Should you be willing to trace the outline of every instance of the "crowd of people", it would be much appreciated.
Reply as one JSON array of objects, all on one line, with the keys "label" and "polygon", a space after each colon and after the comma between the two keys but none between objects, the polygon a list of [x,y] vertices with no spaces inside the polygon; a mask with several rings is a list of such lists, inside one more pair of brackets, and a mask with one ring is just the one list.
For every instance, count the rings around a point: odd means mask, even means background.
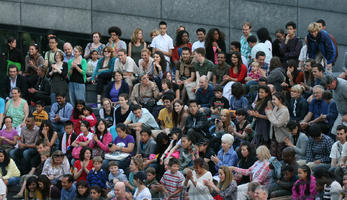
[{"label": "crowd of people", "polygon": [[[271,198],[294,199],[347,199],[347,84],[345,72],[336,77],[331,73],[338,55],[338,48],[334,36],[327,32],[324,20],[309,23],[307,35],[303,41],[296,36],[296,23],[290,22],[276,32],[276,39],[272,41],[268,28],[261,28],[252,34],[252,25],[248,22],[243,23],[241,41],[232,41],[227,52],[224,33],[216,27],[207,31],[203,27],[196,30],[198,40],[192,44],[185,26],[178,27],[174,40],[166,33],[167,25],[163,20],[150,34],[152,40],[147,43],[140,28],[135,29],[128,44],[121,39],[122,33],[121,28],[113,26],[108,29],[109,37],[107,45],[101,43],[101,35],[98,31],[92,34],[93,40],[84,49],[80,46],[73,46],[68,42],[64,43],[63,50],[58,49],[58,36],[48,35],[49,48],[43,56],[35,43],[31,44],[25,57],[17,46],[15,38],[8,38],[7,78],[3,96],[0,100],[0,145],[0,200],[6,199],[7,193],[14,187],[22,187],[13,198],[30,199],[55,199],[68,200],[79,199],[148,200],[152,199],[221,200],[239,199],[264,200]],[[86,84],[96,84],[97,102],[86,102]]]}]

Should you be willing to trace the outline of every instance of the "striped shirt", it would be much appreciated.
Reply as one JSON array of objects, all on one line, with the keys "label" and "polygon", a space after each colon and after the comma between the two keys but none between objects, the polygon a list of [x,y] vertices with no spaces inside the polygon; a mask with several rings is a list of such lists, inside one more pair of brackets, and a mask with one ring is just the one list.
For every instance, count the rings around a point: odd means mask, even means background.
[{"label": "striped shirt", "polygon": [[[164,174],[160,181],[165,187],[166,189],[169,193],[169,195],[173,194],[174,192],[183,187],[183,183],[185,179],[182,173],[180,172],[178,172],[174,174],[172,174],[170,170],[167,170]],[[179,199],[180,194],[178,194],[176,195],[171,197],[170,199],[177,200]]]}]

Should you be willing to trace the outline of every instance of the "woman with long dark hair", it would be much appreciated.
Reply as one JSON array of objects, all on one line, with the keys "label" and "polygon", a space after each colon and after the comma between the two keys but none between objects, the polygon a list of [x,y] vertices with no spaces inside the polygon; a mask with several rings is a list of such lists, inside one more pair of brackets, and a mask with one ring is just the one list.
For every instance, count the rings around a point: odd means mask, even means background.
[{"label": "woman with long dark hair", "polygon": [[60,197],[60,190],[55,186],[51,184],[51,182],[47,176],[42,174],[38,176],[38,185],[40,192],[41,190],[42,198],[45,199],[59,199]]},{"label": "woman with long dark hair", "polygon": [[[255,151],[256,151],[254,147],[251,143],[247,141],[243,141],[240,145],[238,150],[237,152],[239,159],[237,166],[238,168],[247,169],[251,167],[256,161],[257,159],[255,155]],[[236,177],[238,184],[244,184],[250,182],[250,177],[248,176],[236,176]]]},{"label": "woman with long dark hair", "polygon": [[231,66],[229,69],[229,73],[230,79],[231,81],[245,83],[245,79],[247,75],[247,68],[242,62],[241,53],[239,52],[233,52],[231,55]]},{"label": "woman with long dark hair", "polygon": [[20,172],[17,167],[15,162],[11,159],[9,155],[5,150],[1,149],[0,150],[0,177],[2,177],[2,179],[7,186],[11,186],[19,183],[20,179]]},{"label": "woman with long dark hair", "polygon": [[97,156],[101,156],[103,157],[105,153],[109,152],[108,148],[108,144],[112,142],[113,141],[113,137],[112,136],[107,130],[107,125],[106,120],[102,119],[99,119],[95,127],[95,133],[93,134],[93,138],[91,142],[89,143],[89,147],[92,148],[92,153],[93,157]]},{"label": "woman with long dark hair", "polygon": [[314,200],[317,193],[316,188],[316,181],[315,177],[311,175],[311,169],[306,165],[302,165],[304,166],[299,166],[298,171],[298,175],[299,179],[297,180],[293,186],[292,191],[292,198],[295,200],[299,200],[303,199],[308,200]]},{"label": "woman with long dark hair", "polygon": [[49,120],[43,120],[40,127],[39,134],[40,139],[44,140],[49,147],[54,151],[57,147],[58,146],[56,143],[58,136],[57,132],[55,131],[54,130],[52,125]]},{"label": "woman with long dark hair", "polygon": [[77,100],[74,107],[70,120],[74,123],[74,131],[78,136],[81,133],[80,128],[80,123],[82,119],[83,115],[83,110],[85,106],[85,102],[82,100]]},{"label": "woman with long dark hair", "polygon": [[258,29],[256,33],[258,37],[259,41],[260,42],[266,44],[269,49],[269,50],[272,54],[272,40],[270,36],[270,34],[267,28],[263,27],[259,29]]},{"label": "woman with long dark hair", "polygon": [[188,117],[188,113],[185,109],[184,106],[184,102],[180,100],[175,100],[173,103],[174,108],[173,113],[173,119],[174,127],[179,128],[184,132],[186,118]]},{"label": "woman with long dark hair", "polygon": [[189,34],[186,30],[182,30],[178,32],[176,39],[176,41],[174,49],[172,53],[172,60],[176,66],[182,54],[182,48],[184,47],[188,47],[190,50],[190,52],[192,48],[192,44],[189,41]]},{"label": "woman with long dark hair", "polygon": [[89,195],[89,188],[88,184],[85,180],[81,180],[77,182],[76,187],[77,189],[76,200],[83,200],[88,199]]},{"label": "woman with long dark hair", "polygon": [[220,52],[226,52],[225,36],[223,32],[222,32],[217,28],[213,28],[209,30],[206,36],[205,43],[206,54],[206,58],[210,60],[215,64],[217,64],[218,63],[217,58],[217,53]]},{"label": "woman with long dark hair", "polygon": [[49,67],[48,77],[50,77],[51,81],[51,104],[55,103],[56,101],[56,94],[66,94],[68,91],[67,72],[68,74],[68,65],[66,62],[62,62],[64,61],[64,55],[61,51],[57,51],[54,56],[56,63],[52,64],[50,68]]},{"label": "woman with long dark hair", "polygon": [[87,180],[87,176],[90,170],[92,170],[93,166],[92,155],[92,151],[91,149],[87,147],[83,147],[81,151],[79,156],[79,160],[76,160],[75,164],[74,162],[74,178],[77,182],[82,180],[86,181]]}]

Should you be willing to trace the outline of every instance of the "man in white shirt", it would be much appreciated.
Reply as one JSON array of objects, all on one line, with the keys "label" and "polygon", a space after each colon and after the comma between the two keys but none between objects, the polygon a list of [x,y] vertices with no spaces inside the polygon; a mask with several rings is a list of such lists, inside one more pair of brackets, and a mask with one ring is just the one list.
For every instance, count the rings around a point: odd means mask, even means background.
[{"label": "man in white shirt", "polygon": [[256,57],[256,53],[259,51],[263,51],[264,52],[266,56],[265,59],[265,63],[270,64],[270,61],[272,57],[272,53],[269,49],[267,45],[264,43],[258,43],[257,40],[256,36],[255,36],[252,35],[247,38],[247,41],[249,45],[252,49],[251,50],[251,58],[253,61]]},{"label": "man in white shirt", "polygon": [[118,58],[115,63],[114,71],[118,71],[122,73],[125,80],[131,89],[132,87],[132,80],[136,78],[134,76],[138,74],[138,68],[135,62],[131,57],[127,56],[126,50],[124,49],[119,49],[118,52]]},{"label": "man in white shirt", "polygon": [[205,42],[206,30],[203,28],[198,28],[196,31],[196,36],[197,34],[198,41],[194,42],[192,46],[192,53],[195,49],[200,48],[205,48]]},{"label": "man in white shirt", "polygon": [[[167,29],[167,25],[166,22],[162,21],[159,24],[160,34],[153,39],[151,44],[150,47],[152,47],[152,53],[159,51],[163,53],[167,61],[170,62],[170,57],[172,56],[172,52],[174,48],[172,38],[166,34]],[[167,68],[168,70],[168,65]]]}]

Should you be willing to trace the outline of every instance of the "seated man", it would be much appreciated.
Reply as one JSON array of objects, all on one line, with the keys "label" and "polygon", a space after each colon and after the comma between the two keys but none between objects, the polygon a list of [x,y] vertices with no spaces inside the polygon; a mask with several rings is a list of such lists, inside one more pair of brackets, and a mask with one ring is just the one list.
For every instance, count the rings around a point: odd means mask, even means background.
[{"label": "seated man", "polygon": [[347,157],[347,145],[346,141],[347,131],[347,127],[343,125],[338,125],[336,129],[336,133],[337,133],[336,137],[337,141],[333,144],[330,155],[331,161],[331,167],[337,167],[338,165],[342,166],[345,162]]},{"label": "seated man", "polygon": [[21,130],[20,138],[21,138],[18,144],[18,148],[16,148],[10,151],[10,156],[13,158],[21,172],[21,174],[25,174],[28,173],[33,166],[31,166],[32,162],[32,158],[37,152],[35,148],[36,147],[35,145],[39,138],[39,127],[35,126],[35,122],[34,117],[31,115],[26,118],[25,125]]},{"label": "seated man", "polygon": [[142,108],[140,105],[136,104],[134,105],[133,105],[131,109],[132,111],[127,118],[124,123],[125,124],[127,125],[132,129],[136,131],[136,136],[137,152],[139,152],[140,148],[140,137],[141,139],[140,130],[141,132],[143,126],[154,129],[159,129],[159,127],[155,119],[151,113],[145,108]]},{"label": "seated man", "polygon": [[27,91],[28,97],[27,99],[29,104],[32,102],[36,102],[39,100],[45,104],[43,105],[50,105],[51,102],[50,97],[50,87],[51,89],[50,81],[45,77],[47,70],[46,68],[39,67],[37,70],[37,78],[36,76],[34,85],[29,85]]},{"label": "seated man", "polygon": [[228,77],[230,65],[229,66],[226,62],[226,54],[223,52],[218,52],[217,56],[217,60],[218,64],[215,67],[213,71],[213,75],[212,79],[214,88],[217,85],[224,86],[228,81],[227,79],[223,79],[223,78],[226,74]]},{"label": "seated man", "polygon": [[152,159],[150,160],[149,158],[151,154],[155,154],[156,145],[156,141],[154,140],[152,136],[152,132],[150,128],[145,127],[144,126],[140,132],[141,136],[140,145],[139,155],[144,159],[144,167],[147,168],[151,163],[156,162],[156,159]]},{"label": "seated man", "polygon": [[57,93],[56,96],[56,104],[55,102],[52,106],[49,114],[49,118],[55,131],[58,133],[59,140],[60,142],[64,132],[64,123],[70,119],[72,112],[73,108],[71,104],[66,102],[65,94],[61,94]]},{"label": "seated man", "polygon": [[302,130],[304,130],[310,125],[314,124],[318,124],[323,133],[327,134],[328,132],[329,134],[329,125],[327,120],[320,116],[329,114],[328,113],[328,105],[324,100],[323,102],[322,97],[324,90],[324,89],[321,85],[317,85],[313,87],[313,97],[314,97],[309,106],[309,111],[304,118],[304,120],[300,123]]},{"label": "seated man", "polygon": [[214,90],[212,86],[210,84],[209,86],[207,75],[206,77],[205,75],[200,77],[199,82],[200,88],[197,90],[196,95],[196,100],[199,105],[203,108],[209,108],[211,100],[214,98]]},{"label": "seated man", "polygon": [[159,122],[160,120],[160,125],[161,129],[171,129],[174,127],[173,118],[173,104],[174,96],[170,94],[165,94],[162,99],[163,99],[164,105],[165,106],[164,108],[160,110],[158,118]]},{"label": "seated man", "polygon": [[[205,114],[199,111],[199,105],[197,101],[196,100],[192,100],[188,102],[189,108],[189,114],[186,120],[185,127],[185,132],[188,134],[201,134],[201,136],[207,137],[208,131],[208,122]],[[200,136],[199,140],[201,138]],[[197,139],[199,138],[194,138]]]},{"label": "seated man", "polygon": [[321,165],[325,167],[330,168],[331,159],[329,157],[332,147],[334,141],[328,136],[322,133],[320,126],[317,124],[313,124],[309,127],[308,131],[308,135],[310,136],[306,150],[306,161],[308,166],[312,168]]},{"label": "seated man", "polygon": [[124,78],[129,86],[131,89],[133,85],[132,82],[138,74],[139,69],[135,62],[131,57],[127,56],[126,50],[124,49],[119,49],[118,52],[118,58],[115,63],[114,71],[118,71],[122,73]]}]

